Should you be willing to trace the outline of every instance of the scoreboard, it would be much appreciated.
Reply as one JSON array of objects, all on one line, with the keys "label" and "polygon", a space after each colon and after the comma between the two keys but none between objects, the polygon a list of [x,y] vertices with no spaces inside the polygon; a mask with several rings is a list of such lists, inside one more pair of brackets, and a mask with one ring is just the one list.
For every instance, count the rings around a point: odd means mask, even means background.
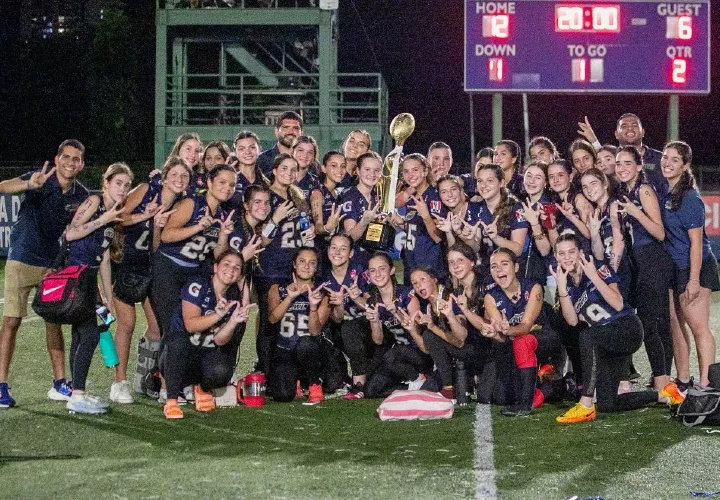
[{"label": "scoreboard", "polygon": [[608,1],[519,0],[504,1],[465,0],[465,90],[470,92],[593,93],[709,94],[710,89],[710,0],[682,1],[622,0]]}]

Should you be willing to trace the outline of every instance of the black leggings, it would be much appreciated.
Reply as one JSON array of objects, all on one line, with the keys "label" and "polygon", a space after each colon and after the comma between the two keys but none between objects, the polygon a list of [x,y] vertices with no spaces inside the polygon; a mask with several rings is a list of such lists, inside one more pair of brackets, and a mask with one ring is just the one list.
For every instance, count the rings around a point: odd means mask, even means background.
[{"label": "black leggings", "polygon": [[370,373],[376,367],[374,361],[378,360],[373,356],[377,346],[372,342],[370,325],[366,319],[362,318],[355,319],[346,319],[340,325],[340,334],[343,350],[349,359],[352,375],[356,376]]},{"label": "black leggings", "polygon": [[268,381],[273,399],[280,402],[292,401],[295,397],[297,380],[302,376],[310,385],[320,383],[320,377],[323,367],[323,361],[321,349],[321,338],[317,336],[302,336],[298,341],[294,349],[290,350],[276,347],[273,356],[269,371]]},{"label": "black leggings", "polygon": [[432,368],[432,358],[421,351],[416,346],[395,344],[392,348],[386,350],[382,356],[382,360],[378,368],[370,377],[366,385],[365,395],[369,398],[378,398],[386,396],[400,385],[418,378],[419,374],[429,372]]},{"label": "black leggings", "polygon": [[185,332],[172,332],[163,339],[163,347],[160,359],[160,368],[165,379],[168,399],[177,399],[186,385],[200,384],[202,390],[207,391],[226,386],[231,379],[234,371],[236,360],[238,342],[235,338],[226,345],[206,348],[192,345],[189,339],[189,335]]},{"label": "black leggings", "polygon": [[642,391],[617,394],[619,384],[626,369],[629,357],[640,348],[643,338],[643,328],[640,319],[635,314],[619,318],[605,325],[586,328],[580,335],[580,346],[583,368],[583,396],[590,397],[597,391],[597,407],[600,412],[615,412],[636,409],[657,401],[657,393],[653,391]]},{"label": "black leggings", "polygon": [[99,341],[100,328],[97,324],[95,316],[81,323],[73,324],[71,330],[72,334],[69,361],[72,375],[73,387],[79,390],[85,390],[86,381],[87,377],[94,353],[98,345]]},{"label": "black leggings", "polygon": [[427,328],[423,334],[423,340],[426,347],[429,351],[435,366],[435,376],[438,380],[441,386],[449,386],[453,384],[453,366],[455,360],[464,361],[467,373],[473,373],[473,367],[480,355],[478,353],[474,344],[467,342],[461,347],[454,346],[439,337]]},{"label": "black leggings", "polygon": [[636,292],[637,314],[641,320],[643,325],[645,347],[654,377],[670,374],[672,365],[673,355],[672,338],[670,326],[669,303],[669,293],[674,267],[671,259],[660,243],[654,243],[634,250],[634,256],[636,271]]},{"label": "black leggings", "polygon": [[258,359],[258,370],[269,375],[271,360],[274,360],[274,352],[276,349],[277,336],[279,329],[279,323],[275,324],[270,324],[268,320],[269,312],[268,298],[271,287],[275,284],[285,284],[287,279],[282,280],[275,278],[268,278],[260,276],[253,276],[253,282],[256,292],[258,304],[258,315],[257,320],[259,323],[256,341],[256,351]]},{"label": "black leggings", "polygon": [[157,251],[154,257],[152,270],[153,276],[150,292],[150,303],[159,325],[161,335],[164,336],[169,332],[172,315],[175,309],[181,302],[181,293],[183,286],[200,273],[200,267],[187,267],[181,266]]}]

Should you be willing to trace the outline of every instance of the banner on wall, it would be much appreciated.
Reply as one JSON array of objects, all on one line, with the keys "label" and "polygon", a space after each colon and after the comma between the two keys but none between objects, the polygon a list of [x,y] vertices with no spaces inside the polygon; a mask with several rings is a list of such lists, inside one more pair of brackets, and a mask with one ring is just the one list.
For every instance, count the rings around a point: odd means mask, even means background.
[{"label": "banner on wall", "polygon": [[8,195],[2,194],[0,197],[0,257],[7,257],[10,241],[10,233],[12,225],[17,221],[22,195]]}]

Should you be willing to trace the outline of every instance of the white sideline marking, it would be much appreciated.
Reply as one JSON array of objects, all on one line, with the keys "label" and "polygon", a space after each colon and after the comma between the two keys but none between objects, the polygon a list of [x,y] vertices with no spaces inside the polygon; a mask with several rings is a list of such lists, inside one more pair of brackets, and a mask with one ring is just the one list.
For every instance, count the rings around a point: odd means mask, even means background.
[{"label": "white sideline marking", "polygon": [[494,454],[494,449],[492,431],[492,418],[490,410],[490,405],[484,404],[477,404],[476,411],[476,417],[474,433],[475,435],[475,467],[474,465],[476,490],[475,491],[475,499],[488,500],[493,500],[497,498],[497,491],[495,483]]}]

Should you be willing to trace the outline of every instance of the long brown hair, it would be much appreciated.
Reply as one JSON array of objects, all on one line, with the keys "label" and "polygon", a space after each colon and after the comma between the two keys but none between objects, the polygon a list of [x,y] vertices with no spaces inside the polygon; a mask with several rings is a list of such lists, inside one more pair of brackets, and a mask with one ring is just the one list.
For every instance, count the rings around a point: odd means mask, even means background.
[{"label": "long brown hair", "polygon": [[[118,222],[112,225],[114,230],[113,238],[109,246],[109,254],[112,261],[119,264],[123,258],[123,248],[124,236],[123,227],[121,222]],[[116,162],[109,166],[103,176],[103,192],[104,190],[104,184],[109,182],[117,175],[124,174],[130,176],[131,183],[134,178],[134,174],[126,163],[122,162]]]},{"label": "long brown hair", "polygon": [[[507,187],[503,186],[500,189],[500,201],[493,215],[497,218],[497,225],[498,233],[502,233],[510,223],[511,212],[518,200],[508,191]],[[490,164],[482,165],[477,168],[478,173],[487,170],[492,171],[500,183],[503,183],[505,179],[502,168],[497,164],[492,163]]]}]

